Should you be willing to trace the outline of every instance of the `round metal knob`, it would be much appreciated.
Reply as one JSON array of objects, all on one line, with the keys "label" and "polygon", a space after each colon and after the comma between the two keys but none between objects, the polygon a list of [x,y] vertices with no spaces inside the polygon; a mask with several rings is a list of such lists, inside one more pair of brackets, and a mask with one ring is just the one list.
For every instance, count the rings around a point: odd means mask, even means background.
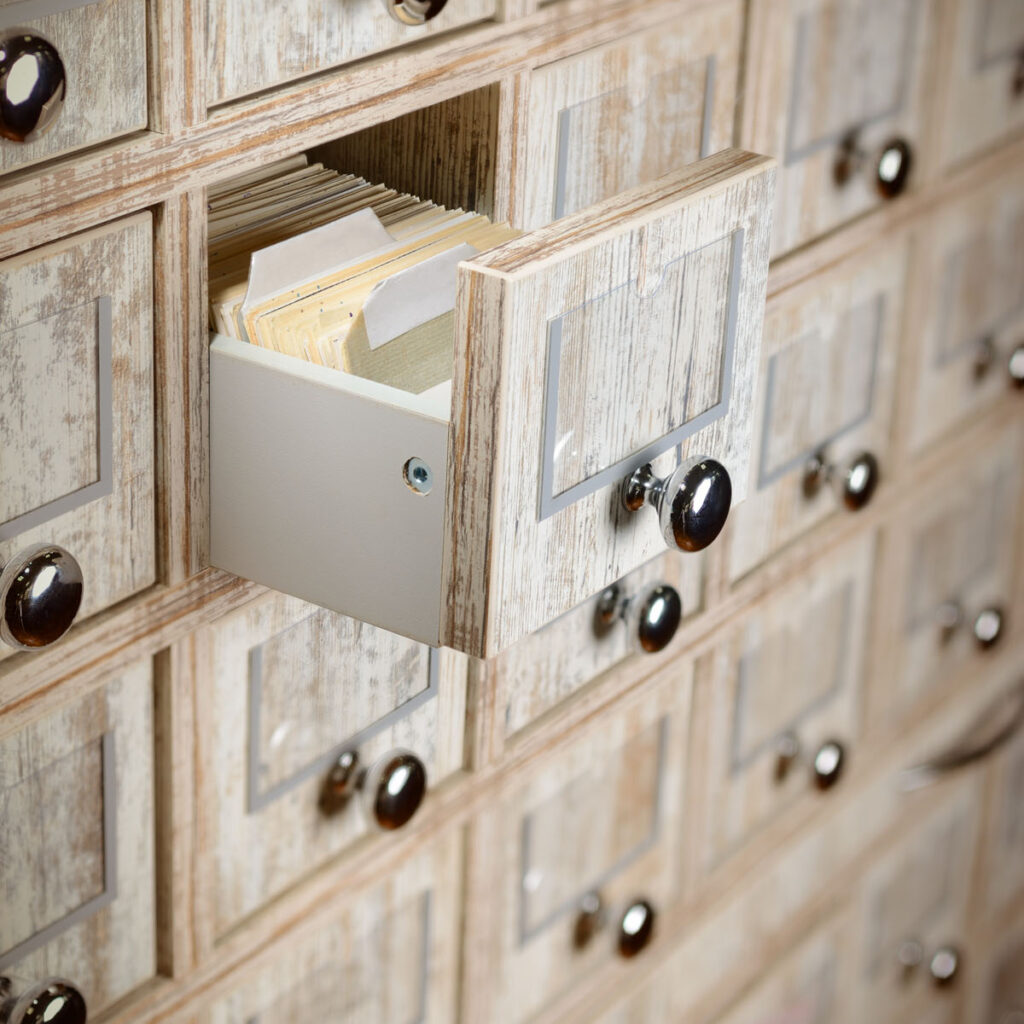
[{"label": "round metal knob", "polygon": [[[80,991],[71,983],[63,979],[51,978],[32,987],[13,1000],[0,1003],[0,1024],[85,1024],[87,1017],[86,1003]],[[0,1000],[5,990],[10,985],[4,985],[0,990]]]},{"label": "round metal knob", "polygon": [[913,152],[909,143],[903,138],[893,138],[883,145],[879,153],[876,165],[876,186],[880,194],[887,199],[895,198],[904,192],[908,184],[913,164]]},{"label": "round metal knob", "polygon": [[722,464],[708,456],[687,459],[666,479],[655,478],[651,465],[642,466],[623,482],[622,501],[627,510],[635,511],[650,503],[657,510],[662,536],[669,547],[688,552],[700,551],[712,543],[723,529],[731,506],[732,490],[729,474]]},{"label": "round metal knob", "polygon": [[13,142],[28,143],[43,135],[53,124],[62,109],[66,91],[66,77],[64,65],[56,48],[43,37],[23,32],[14,32],[0,36],[0,136]]},{"label": "round metal knob", "polygon": [[1019,389],[1024,388],[1024,343],[1016,347],[1011,354],[1008,361],[1008,371],[1011,383],[1014,387]]},{"label": "round metal knob", "polygon": [[585,894],[580,901],[577,914],[573,926],[573,945],[575,949],[581,950],[587,947],[598,932],[602,930],[606,922],[606,912],[603,900],[599,892],[592,891]]},{"label": "round metal knob", "polygon": [[845,751],[843,745],[834,739],[822,744],[814,756],[812,764],[814,780],[817,787],[823,791],[831,788],[841,779],[845,758]]},{"label": "round metal knob", "polygon": [[677,589],[667,584],[659,583],[646,586],[633,596],[626,595],[620,584],[614,584],[603,592],[598,601],[595,618],[595,630],[600,635],[606,632],[618,621],[624,621],[635,640],[636,648],[644,653],[657,653],[665,649],[674,638],[682,619],[682,601]]},{"label": "round metal knob", "polygon": [[72,625],[81,603],[83,591],[83,579],[80,565],[69,552],[57,545],[40,545],[22,551],[7,563],[0,576],[0,639],[18,649],[37,650],[53,643],[64,635]]},{"label": "round metal knob", "polygon": [[384,0],[384,5],[391,17],[403,24],[410,26],[416,26],[421,25],[437,16],[445,7],[447,0]]},{"label": "round metal knob", "polygon": [[908,939],[901,943],[897,952],[898,961],[904,972],[908,974],[915,971],[922,963],[926,954],[922,945],[917,939]]},{"label": "round metal knob", "polygon": [[356,792],[360,793],[365,810],[371,820],[381,829],[392,830],[402,827],[411,819],[421,804],[426,791],[427,780],[425,767],[420,759],[408,750],[396,749],[379,758],[368,770],[361,768],[357,751],[346,751],[340,755],[330,769],[321,788],[320,806],[323,813],[332,816],[342,811]]},{"label": "round metal knob", "polygon": [[644,899],[639,899],[630,904],[625,910],[620,921],[617,944],[619,954],[625,958],[630,958],[638,954],[649,945],[654,932],[656,913],[651,903]]},{"label": "round metal knob", "polygon": [[996,645],[1000,639],[1003,631],[1004,617],[1002,610],[995,605],[981,610],[975,618],[972,630],[977,645],[984,650],[988,649]]},{"label": "round metal knob", "polygon": [[815,497],[827,483],[837,483],[845,507],[852,511],[858,511],[868,504],[876,491],[880,478],[880,467],[877,459],[872,453],[865,451],[857,454],[842,471],[834,464],[829,462],[825,450],[819,449],[805,463],[802,484],[804,496],[809,499]]},{"label": "round metal knob", "polygon": [[959,950],[952,946],[942,946],[934,952],[929,962],[929,972],[936,986],[944,987],[954,983],[959,973],[961,958]]}]

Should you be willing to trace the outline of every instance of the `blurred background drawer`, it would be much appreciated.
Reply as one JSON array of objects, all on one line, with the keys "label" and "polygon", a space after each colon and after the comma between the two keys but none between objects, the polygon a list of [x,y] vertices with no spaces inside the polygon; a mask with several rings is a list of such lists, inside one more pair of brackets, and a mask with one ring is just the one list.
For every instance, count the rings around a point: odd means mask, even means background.
[{"label": "blurred background drawer", "polygon": [[0,173],[145,128],[148,122],[147,93],[147,5],[145,0],[52,0],[43,3],[15,0],[0,7]]},{"label": "blurred background drawer", "polygon": [[[199,691],[199,810],[205,842],[202,855],[214,939],[361,838],[401,826],[405,813],[414,813],[422,795],[423,771],[428,790],[462,767],[465,721],[465,659],[448,651],[443,652],[279,594],[270,594],[208,626],[196,636],[196,661],[201,677],[212,682]],[[421,767],[408,762],[394,778],[395,795],[407,800],[390,815],[377,804],[375,766],[397,751],[409,751]],[[357,754],[347,789],[334,771],[342,755]],[[363,768],[371,770],[362,787],[353,789]]]}]

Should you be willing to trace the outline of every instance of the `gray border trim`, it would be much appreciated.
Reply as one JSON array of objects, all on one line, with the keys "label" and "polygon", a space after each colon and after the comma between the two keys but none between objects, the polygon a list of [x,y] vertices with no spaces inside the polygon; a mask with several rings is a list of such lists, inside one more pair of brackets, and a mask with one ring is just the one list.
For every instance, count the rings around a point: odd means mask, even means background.
[{"label": "gray border trim", "polygon": [[0,30],[31,23],[47,17],[86,7],[96,6],[101,0],[22,0],[0,8]]},{"label": "gray border trim", "polygon": [[743,708],[753,681],[750,669],[750,652],[744,654],[740,659],[737,672],[738,678],[732,716],[733,726],[731,736],[729,774],[734,777],[742,773],[767,750],[772,748],[780,736],[793,729],[832,700],[843,690],[844,676],[852,640],[851,633],[851,609],[853,603],[855,580],[848,579],[842,589],[842,606],[841,619],[844,628],[841,636],[834,677],[828,687],[806,704],[781,728],[746,751],[742,750],[742,734]]},{"label": "gray border trim", "polygon": [[[766,395],[761,434],[761,443],[758,458],[758,491],[766,488],[797,467],[802,466],[811,455],[820,448],[828,445],[867,422],[873,414],[876,394],[882,331],[885,316],[886,294],[881,292],[868,301],[876,304],[875,325],[871,342],[871,363],[868,390],[863,410],[831,433],[772,469],[768,469],[768,441],[771,435],[771,423],[775,412],[776,362],[782,354],[781,350],[773,354],[768,361],[766,377]],[[818,343],[821,333],[816,330],[804,335],[792,344]],[[869,303],[863,303],[846,311],[847,317]]]},{"label": "gray border trim", "polygon": [[1024,35],[991,53],[985,53],[985,39],[988,34],[988,28],[991,18],[994,5],[999,0],[987,0],[977,22],[975,45],[975,60],[974,73],[980,73],[1002,63],[1016,62],[1022,45],[1024,45]]},{"label": "gray border trim", "polygon": [[112,903],[117,895],[118,868],[117,863],[117,795],[115,749],[115,736],[111,731],[100,736],[103,810],[103,889],[99,894],[0,955],[0,970],[5,970],[12,964],[53,941],[70,929]]},{"label": "gray border trim", "polygon": [[636,452],[622,458],[557,494],[553,494],[553,486],[563,321],[568,315],[623,288],[632,287],[634,282],[629,281],[562,313],[548,321],[548,339],[546,363],[544,417],[542,431],[541,477],[538,521],[542,521],[606,486],[618,482],[634,470],[657,457],[728,414],[732,397],[736,334],[745,229],[741,227],[669,262],[663,270],[662,287],[666,268],[676,263],[684,262],[704,249],[731,237],[732,251],[720,384],[719,402],[692,419],[686,421]]},{"label": "gray border trim", "polygon": [[439,687],[439,648],[429,648],[427,686],[407,700],[361,730],[351,735],[291,775],[264,790],[260,790],[260,740],[262,685],[262,654],[264,646],[275,637],[271,637],[249,650],[249,671],[246,812],[252,814],[257,813],[306,780],[325,771],[341,753],[358,747],[387,728],[391,727],[437,695]]},{"label": "gray border trim", "polygon": [[901,68],[901,78],[895,99],[890,107],[843,125],[826,134],[810,140],[797,148],[794,138],[798,97],[815,93],[815,89],[803,89],[799,76],[807,45],[807,21],[813,12],[802,13],[797,24],[797,34],[796,49],[786,117],[786,135],[784,165],[789,166],[802,160],[818,151],[839,143],[847,133],[897,116],[903,109],[907,100],[911,66],[915,63],[911,58],[919,26],[921,6],[919,0],[909,0],[907,31]]},{"label": "gray border trim", "polygon": [[[663,715],[658,722],[658,740],[653,823],[650,832],[613,864],[595,878],[582,882],[578,892],[547,913],[542,919],[531,927],[527,926],[529,893],[522,884],[529,873],[529,858],[530,841],[533,830],[533,814],[528,814],[522,818],[520,830],[520,856],[521,868],[519,888],[518,944],[520,948],[578,906],[580,900],[585,893],[603,886],[649,851],[659,841],[662,825],[665,765],[667,753],[668,715]],[[634,736],[624,742],[629,743]]]},{"label": "gray border trim", "polygon": [[[570,105],[558,111],[555,179],[552,206],[552,219],[556,220],[583,207],[566,210],[566,203],[569,157],[569,134],[573,112],[586,105],[606,99],[619,93],[628,93],[626,86],[616,88]],[[702,116],[701,145],[700,158],[709,155],[716,80],[716,54],[711,54],[704,58],[697,58],[674,65],[652,76],[649,81],[652,85],[657,80],[698,64],[703,60],[705,64],[705,89]],[[650,87],[645,98],[637,104],[629,106],[631,112],[647,105],[651,91]]]},{"label": "gray border trim", "polygon": [[[96,500],[110,495],[113,491],[113,448],[112,319],[112,304],[110,296],[104,295],[81,305],[95,305],[97,322],[97,395],[99,480],[0,524],[0,541],[8,540]],[[41,321],[34,321],[11,329],[16,330]]]}]

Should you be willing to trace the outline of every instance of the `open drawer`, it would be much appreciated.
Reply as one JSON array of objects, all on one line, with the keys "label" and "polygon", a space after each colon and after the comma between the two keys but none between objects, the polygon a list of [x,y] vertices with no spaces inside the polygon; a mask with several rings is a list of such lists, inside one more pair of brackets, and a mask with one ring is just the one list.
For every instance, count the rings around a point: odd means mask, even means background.
[{"label": "open drawer", "polygon": [[[425,643],[489,657],[620,578],[673,542],[694,550],[716,537],[730,503],[744,497],[767,270],[775,166],[769,159],[733,149],[601,203],[458,264],[451,380],[418,395],[227,338],[215,337],[211,349],[211,552],[214,565]],[[631,492],[624,484],[648,463],[652,472]]]}]

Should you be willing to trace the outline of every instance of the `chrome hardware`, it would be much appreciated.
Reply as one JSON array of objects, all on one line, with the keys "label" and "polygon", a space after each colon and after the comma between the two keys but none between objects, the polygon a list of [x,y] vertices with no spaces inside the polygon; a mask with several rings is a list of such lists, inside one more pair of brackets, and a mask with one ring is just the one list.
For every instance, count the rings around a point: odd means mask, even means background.
[{"label": "chrome hardware", "polygon": [[982,760],[1009,742],[1024,724],[1024,680],[1008,692],[1002,695],[973,721],[968,728],[950,747],[925,761],[902,771],[899,778],[900,786],[905,792],[922,788],[953,772]]},{"label": "chrome hardware", "polygon": [[879,463],[872,453],[865,451],[853,457],[843,471],[830,461],[824,448],[818,450],[805,462],[801,488],[806,499],[812,499],[827,485],[831,484],[838,489],[846,508],[852,511],[860,510],[868,504],[877,489],[880,477]]},{"label": "chrome hardware", "polygon": [[649,584],[634,595],[626,595],[619,584],[614,584],[603,592],[598,600],[595,616],[595,630],[600,636],[618,622],[624,622],[638,649],[645,653],[657,653],[665,649],[675,636],[682,618],[682,603],[678,591],[669,584]]},{"label": "chrome hardware", "polygon": [[859,127],[847,133],[840,142],[833,166],[833,180],[837,186],[844,187],[856,177],[866,167],[870,167],[876,189],[885,198],[894,198],[906,190],[913,164],[913,152],[909,142],[901,138],[892,138],[885,143],[872,155],[860,145]]},{"label": "chrome hardware", "polygon": [[[977,646],[984,651],[996,645],[1002,636],[1005,616],[1002,608],[996,605],[990,605],[979,610],[971,625],[971,632]],[[938,629],[940,642],[948,645],[967,620],[967,613],[959,601],[951,598],[937,606],[934,613],[934,620]]]},{"label": "chrome hardware", "polygon": [[50,978],[29,988],[19,996],[13,996],[11,981],[6,978],[0,978],[0,1024],[83,1024],[87,1021],[87,1010],[85,1000],[81,993],[71,982],[58,978]]},{"label": "chrome hardware", "polygon": [[897,952],[897,958],[904,972],[908,974],[917,969],[924,962],[925,952],[922,944],[914,939],[908,939],[901,943]]},{"label": "chrome hardware", "polygon": [[632,958],[648,946],[653,936],[655,924],[656,913],[650,902],[645,899],[638,899],[629,905],[624,911],[619,924],[617,946],[619,954],[625,958]]},{"label": "chrome hardware", "polygon": [[996,645],[1000,639],[1003,630],[1004,618],[1002,609],[997,606],[991,606],[982,609],[976,617],[973,624],[972,631],[976,643],[981,649],[986,650]]},{"label": "chrome hardware", "polygon": [[650,464],[640,467],[625,480],[622,487],[622,501],[627,511],[636,511],[648,504],[657,510],[662,535],[668,547],[689,552],[702,550],[715,540],[724,526],[730,509],[732,494],[731,480],[727,471],[721,463],[709,457],[696,457],[685,460],[670,476],[663,479],[656,478]]},{"label": "chrome hardware", "polygon": [[430,466],[422,459],[413,456],[403,466],[403,478],[410,489],[419,494],[424,495],[429,494],[433,486],[433,475]]},{"label": "chrome hardware", "polygon": [[320,808],[325,815],[332,816],[341,812],[358,791],[367,815],[382,830],[392,830],[402,827],[412,818],[422,802],[426,789],[426,772],[422,761],[409,751],[396,749],[382,756],[367,769],[361,768],[357,751],[346,751],[340,755],[327,773],[320,793]]},{"label": "chrome hardware", "polygon": [[798,736],[790,730],[780,736],[776,743],[775,780],[779,783],[783,782],[797,765],[803,764],[810,769],[812,780],[817,788],[824,791],[831,788],[840,780],[843,770],[845,758],[845,749],[841,742],[834,740],[827,740],[810,756],[805,752]]},{"label": "chrome hardware", "polygon": [[80,565],[69,552],[57,545],[37,545],[20,552],[5,565],[0,573],[0,640],[20,650],[36,650],[48,646],[62,637],[71,626],[80,607],[83,591],[83,579]]},{"label": "chrome hardware", "polygon": [[0,35],[0,137],[18,143],[33,142],[51,128],[62,108],[66,92],[66,72],[59,53],[51,43],[42,37],[21,30]]},{"label": "chrome hardware", "polygon": [[953,984],[958,976],[961,958],[959,950],[953,946],[944,946],[937,949],[933,954],[929,962],[929,972],[935,984],[940,987],[945,987]]},{"label": "chrome hardware", "polygon": [[604,928],[607,920],[607,913],[600,893],[596,891],[589,891],[581,899],[578,906],[578,912],[573,925],[573,945],[575,949],[581,950],[587,947],[596,934]]},{"label": "chrome hardware", "polygon": [[979,382],[986,377],[994,364],[998,354],[995,342],[991,335],[985,335],[975,341],[973,348],[972,368],[974,379]]},{"label": "chrome hardware", "polygon": [[964,610],[957,600],[948,600],[940,604],[936,609],[934,619],[939,631],[942,643],[948,643],[963,624],[964,620]]},{"label": "chrome hardware", "polygon": [[1024,388],[1024,343],[1017,345],[1010,355],[1008,362],[1008,371],[1011,383],[1014,387],[1019,389]]},{"label": "chrome hardware", "polygon": [[385,8],[393,19],[407,26],[416,26],[421,25],[439,15],[446,4],[447,0],[383,0]]}]

